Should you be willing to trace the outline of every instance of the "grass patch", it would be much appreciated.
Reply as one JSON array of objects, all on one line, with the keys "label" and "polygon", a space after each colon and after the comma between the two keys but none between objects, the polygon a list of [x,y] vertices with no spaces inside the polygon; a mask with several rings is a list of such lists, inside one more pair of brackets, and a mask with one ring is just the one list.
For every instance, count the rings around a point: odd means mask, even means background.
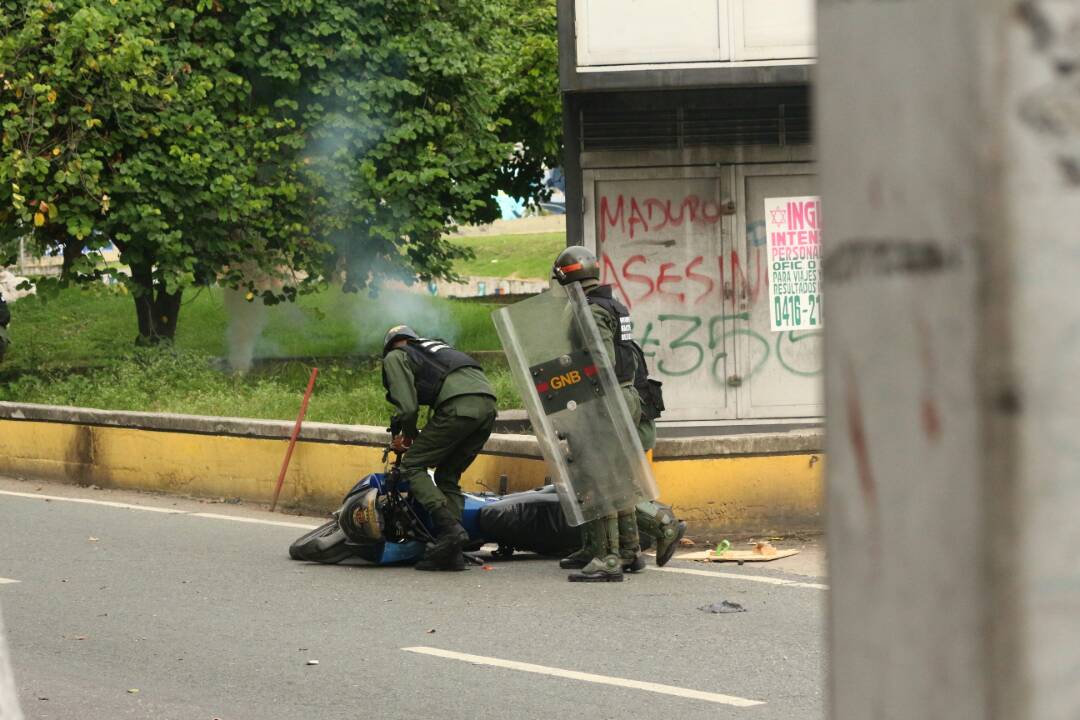
[{"label": "grass patch", "polygon": [[[0,369],[0,400],[128,410],[293,420],[312,364],[300,362],[277,363],[242,376],[223,371],[215,359],[227,355],[227,315],[222,292],[216,288],[190,293],[181,311],[176,342],[169,348],[139,349],[133,345],[137,331],[132,298],[104,286],[68,289],[50,301],[29,297],[12,304],[11,345]],[[256,357],[319,357],[320,374],[308,417],[315,422],[386,424],[391,407],[385,402],[379,365],[359,357],[378,354],[385,329],[399,322],[410,323],[420,334],[441,336],[467,351],[496,350],[500,347],[490,316],[496,305],[480,302],[460,302],[405,293],[383,293],[374,298],[333,289],[287,304],[266,308],[265,329],[256,345]],[[485,360],[486,370],[504,409],[521,405],[504,360]]]},{"label": "grass patch", "polygon": [[[14,401],[107,409],[285,420],[295,419],[310,371],[309,363],[290,362],[240,376],[217,369],[210,356],[199,352],[170,349],[142,349],[105,367],[86,372],[51,370],[33,374],[24,374],[0,386],[0,399]],[[382,425],[388,423],[391,406],[385,401],[380,368],[376,362],[322,364],[307,416],[312,421],[348,424]],[[485,370],[499,398],[499,409],[517,407],[521,404],[505,362],[488,362]]]},{"label": "grass patch", "polygon": [[[392,324],[407,323],[422,334],[441,337],[467,350],[496,350],[501,348],[490,315],[497,305],[484,302],[463,302],[408,293],[384,292],[374,298],[362,293],[344,293],[335,288],[313,295],[302,296],[297,303],[250,309],[265,312],[266,325],[255,347],[255,357],[321,357],[379,353],[384,333]],[[129,357],[133,349],[137,328],[132,298],[103,285],[63,290],[56,298],[45,300],[31,296],[10,305],[13,318],[9,331],[13,342],[0,369],[0,376],[13,372],[100,366]],[[215,288],[192,291],[183,301],[174,348],[209,355],[224,356],[228,351],[226,336],[227,317],[222,290]]]},{"label": "grass patch", "polygon": [[554,259],[566,246],[566,232],[465,237],[452,239],[454,244],[470,248],[477,254],[473,260],[457,262],[454,270],[464,276],[478,276],[545,279],[549,277]]}]

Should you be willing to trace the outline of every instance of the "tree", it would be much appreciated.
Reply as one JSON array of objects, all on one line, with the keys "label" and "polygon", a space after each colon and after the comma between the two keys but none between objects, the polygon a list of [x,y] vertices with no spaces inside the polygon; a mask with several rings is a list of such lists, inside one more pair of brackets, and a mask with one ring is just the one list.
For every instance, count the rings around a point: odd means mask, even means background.
[{"label": "tree", "polygon": [[[3,75],[0,148],[0,239],[9,261],[20,238],[28,237],[32,251],[62,254],[63,276],[51,285],[93,281],[113,273],[130,287],[137,314],[140,339],[147,343],[174,336],[184,287],[209,282],[224,268],[228,282],[240,281],[227,269],[254,259],[260,266],[301,265],[319,249],[289,205],[275,201],[296,196],[299,184],[287,165],[257,178],[288,138],[266,109],[250,106],[248,81],[227,66],[233,52],[198,10],[158,0],[21,2],[0,2],[0,71]],[[114,243],[131,276],[102,266],[101,251]],[[48,292],[49,281],[38,283]]]},{"label": "tree", "polygon": [[462,3],[449,0],[354,0],[348,1],[270,0],[231,4],[222,21],[238,28],[236,47],[243,48],[236,60],[250,76],[257,75],[256,96],[278,99],[278,117],[295,126],[305,182],[311,191],[314,233],[336,249],[329,259],[345,272],[347,289],[364,287],[381,275],[440,277],[452,274],[452,263],[464,252],[443,239],[447,229],[458,223],[492,219],[496,213],[489,193],[495,172],[510,150],[499,138],[499,53],[491,32],[498,19],[496,3]]},{"label": "tree", "polygon": [[510,147],[501,139],[499,50],[494,32],[497,4],[429,0],[239,0],[225,5],[214,0],[0,0],[0,123],[0,248],[11,259],[18,239],[28,236],[33,250],[63,254],[62,284],[92,281],[116,270],[102,267],[100,251],[113,242],[131,273],[120,277],[132,290],[143,341],[173,337],[184,288],[213,282],[254,288],[253,272],[278,276],[278,286],[261,294],[271,303],[343,272],[347,287],[362,288],[383,275],[447,276],[461,251],[443,239],[447,227],[493,217],[489,191]]},{"label": "tree", "polygon": [[561,166],[563,157],[562,136],[562,110],[558,73],[557,13],[555,0],[507,0],[501,8],[504,19],[499,25],[501,51],[505,59],[499,115],[507,120],[502,126],[500,137],[514,146],[513,154],[499,169],[495,189],[535,205],[550,198],[550,190],[543,185],[545,170]]}]

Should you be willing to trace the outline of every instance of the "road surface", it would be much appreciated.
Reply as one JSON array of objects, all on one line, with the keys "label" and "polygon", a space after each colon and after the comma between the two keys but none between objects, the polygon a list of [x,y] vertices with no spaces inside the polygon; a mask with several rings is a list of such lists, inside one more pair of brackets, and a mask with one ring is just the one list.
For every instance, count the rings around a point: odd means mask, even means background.
[{"label": "road surface", "polygon": [[[674,560],[665,571],[653,567],[621,584],[568,584],[554,561],[527,557],[461,573],[421,573],[408,568],[318,566],[289,560],[287,545],[319,519],[268,513],[257,508],[0,478],[0,598],[20,698],[26,718],[228,720],[383,718],[640,718],[651,717],[813,720],[823,717],[823,610],[827,590],[815,548],[782,566],[706,566]],[[747,612],[715,615],[698,608],[726,600],[743,605]]]}]

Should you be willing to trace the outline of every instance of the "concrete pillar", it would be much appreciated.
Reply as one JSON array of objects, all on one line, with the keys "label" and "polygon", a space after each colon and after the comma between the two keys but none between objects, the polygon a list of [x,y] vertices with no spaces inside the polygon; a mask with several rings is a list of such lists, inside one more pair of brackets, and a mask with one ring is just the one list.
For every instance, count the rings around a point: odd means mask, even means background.
[{"label": "concrete pillar", "polygon": [[1074,720],[1080,716],[1080,2],[1071,0],[820,0],[817,112],[826,249],[828,457],[828,541],[830,557],[831,717],[836,720],[913,719]]},{"label": "concrete pillar", "polygon": [[0,617],[0,720],[23,720],[19,705],[15,683],[6,645],[2,617]]}]

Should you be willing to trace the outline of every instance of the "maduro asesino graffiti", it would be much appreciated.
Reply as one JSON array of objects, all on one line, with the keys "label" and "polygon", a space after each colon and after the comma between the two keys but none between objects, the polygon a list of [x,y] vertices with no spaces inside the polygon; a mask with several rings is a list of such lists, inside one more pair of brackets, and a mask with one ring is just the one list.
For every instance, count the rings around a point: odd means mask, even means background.
[{"label": "maduro asesino graffiti", "polygon": [[596,239],[602,282],[612,285],[614,293],[633,313],[636,336],[650,360],[652,371],[667,383],[668,405],[690,413],[731,406],[731,390],[762,374],[775,372],[788,377],[812,378],[821,375],[821,329],[819,201],[814,197],[770,198],[765,201],[764,221],[758,204],[743,233],[736,233],[735,205],[721,199],[715,177],[602,183],[597,194]]}]

